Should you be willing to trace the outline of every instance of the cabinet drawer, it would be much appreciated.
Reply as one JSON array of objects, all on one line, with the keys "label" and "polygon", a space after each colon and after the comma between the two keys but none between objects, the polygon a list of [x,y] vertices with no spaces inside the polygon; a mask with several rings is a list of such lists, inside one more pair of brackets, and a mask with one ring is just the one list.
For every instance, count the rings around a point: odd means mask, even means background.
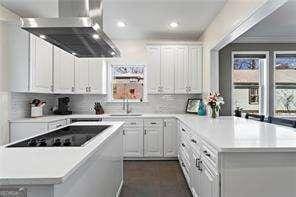
[{"label": "cabinet drawer", "polygon": [[143,120],[139,119],[126,119],[128,120],[124,120],[125,124],[124,126],[127,127],[143,127]]},{"label": "cabinet drawer", "polygon": [[66,125],[67,123],[67,121],[65,120],[59,120],[61,121],[52,122],[48,124],[48,130],[50,130],[58,128]]},{"label": "cabinet drawer", "polygon": [[181,154],[179,160],[181,168],[188,184],[189,186],[190,184],[190,175],[189,177],[190,171],[190,164],[185,157]]},{"label": "cabinet drawer", "polygon": [[190,137],[191,133],[189,128],[185,125],[183,123],[179,122],[179,131],[181,135],[185,135],[189,137]]},{"label": "cabinet drawer", "polygon": [[218,152],[215,148],[204,141],[202,141],[201,152],[203,156],[204,157],[206,162],[207,162],[211,165],[217,169],[218,167]]},{"label": "cabinet drawer", "polygon": [[163,120],[161,119],[145,119],[144,122],[144,126],[147,127],[152,127],[150,126],[155,127],[162,127],[163,125]]},{"label": "cabinet drawer", "polygon": [[201,139],[197,136],[198,135],[192,134],[190,138],[190,144],[192,149],[194,149],[194,150],[199,152],[201,148]]}]

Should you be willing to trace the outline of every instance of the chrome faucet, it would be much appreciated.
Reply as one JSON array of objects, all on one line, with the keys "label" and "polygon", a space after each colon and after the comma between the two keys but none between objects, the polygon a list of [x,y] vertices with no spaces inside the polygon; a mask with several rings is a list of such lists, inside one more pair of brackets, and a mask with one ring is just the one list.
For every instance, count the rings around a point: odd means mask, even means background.
[{"label": "chrome faucet", "polygon": [[132,113],[130,112],[133,110],[131,110],[129,102],[127,98],[123,100],[123,110],[126,110],[126,114]]}]

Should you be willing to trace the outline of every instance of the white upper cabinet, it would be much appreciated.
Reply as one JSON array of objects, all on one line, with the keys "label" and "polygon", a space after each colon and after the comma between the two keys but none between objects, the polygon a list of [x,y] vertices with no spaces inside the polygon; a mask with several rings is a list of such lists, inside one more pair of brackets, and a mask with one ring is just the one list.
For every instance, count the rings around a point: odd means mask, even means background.
[{"label": "white upper cabinet", "polygon": [[106,67],[104,60],[96,58],[75,58],[75,93],[79,93],[98,94],[106,94],[106,78],[107,74]]},{"label": "white upper cabinet", "polygon": [[37,36],[30,35],[30,87],[30,91],[33,92],[49,93],[52,92],[52,84],[53,86],[52,80],[53,50],[53,46],[49,43],[40,38],[36,37]]},{"label": "white upper cabinet", "polygon": [[148,65],[147,66],[148,70],[147,74],[148,80],[148,94],[193,94],[202,92],[202,45],[195,45],[151,45],[147,46]]},{"label": "white upper cabinet", "polygon": [[202,46],[198,45],[194,45],[196,46],[189,46],[189,50],[188,51],[189,55],[188,72],[188,93],[202,93],[202,67],[203,63],[202,56]]},{"label": "white upper cabinet", "polygon": [[106,62],[101,59],[95,58],[90,58],[89,61],[89,92],[93,94],[106,94],[106,86],[107,68],[105,63]]},{"label": "white upper cabinet", "polygon": [[156,45],[152,45],[147,47],[148,59],[147,71],[148,75],[147,74],[148,89],[148,93],[151,94],[158,94],[160,90],[161,80],[160,67],[161,69],[161,47]]},{"label": "white upper cabinet", "polygon": [[75,58],[75,93],[87,93],[88,91],[88,59],[86,58]]},{"label": "white upper cabinet", "polygon": [[57,47],[54,47],[54,92],[57,93],[72,93],[74,90],[74,56],[68,53]]},{"label": "white upper cabinet", "polygon": [[180,94],[187,93],[188,87],[188,47],[186,46],[176,46],[175,49],[175,91],[176,94]]},{"label": "white upper cabinet", "polygon": [[173,46],[162,46],[161,49],[161,84],[160,89],[161,93],[169,94],[173,94],[174,92],[174,77],[175,51],[175,47]]}]

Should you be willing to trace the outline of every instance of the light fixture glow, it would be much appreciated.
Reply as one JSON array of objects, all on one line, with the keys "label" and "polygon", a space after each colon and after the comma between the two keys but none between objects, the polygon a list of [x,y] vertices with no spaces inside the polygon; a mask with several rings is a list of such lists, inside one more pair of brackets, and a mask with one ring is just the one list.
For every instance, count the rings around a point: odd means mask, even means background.
[{"label": "light fixture glow", "polygon": [[125,23],[122,21],[118,21],[117,24],[117,26],[121,28],[126,27],[126,23]]},{"label": "light fixture glow", "polygon": [[41,37],[39,38],[46,39],[46,36],[42,34],[38,36]]},{"label": "light fixture glow", "polygon": [[172,28],[176,28],[180,25],[176,22],[172,22],[168,25]]},{"label": "light fixture glow", "polygon": [[98,34],[93,34],[92,37],[97,40],[98,39],[100,38]]},{"label": "light fixture glow", "polygon": [[110,54],[113,56],[115,55],[115,52],[112,51]]},{"label": "light fixture glow", "polygon": [[76,56],[77,54],[74,52],[72,52],[72,55]]}]

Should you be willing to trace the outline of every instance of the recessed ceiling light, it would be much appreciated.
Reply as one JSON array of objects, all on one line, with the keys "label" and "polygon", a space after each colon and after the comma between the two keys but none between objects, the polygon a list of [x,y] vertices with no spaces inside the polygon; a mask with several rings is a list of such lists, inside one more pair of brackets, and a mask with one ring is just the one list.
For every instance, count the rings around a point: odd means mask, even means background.
[{"label": "recessed ceiling light", "polygon": [[100,38],[98,34],[94,34],[91,36],[95,39],[99,39]]},{"label": "recessed ceiling light", "polygon": [[117,24],[117,26],[121,28],[126,27],[126,23],[122,21],[118,21]]},{"label": "recessed ceiling light", "polygon": [[46,36],[42,34],[38,36],[41,37],[39,38],[46,39]]},{"label": "recessed ceiling light", "polygon": [[112,51],[110,54],[113,56],[115,55],[115,52]]},{"label": "recessed ceiling light", "polygon": [[176,22],[172,22],[168,25],[172,28],[176,28],[180,25]]}]

